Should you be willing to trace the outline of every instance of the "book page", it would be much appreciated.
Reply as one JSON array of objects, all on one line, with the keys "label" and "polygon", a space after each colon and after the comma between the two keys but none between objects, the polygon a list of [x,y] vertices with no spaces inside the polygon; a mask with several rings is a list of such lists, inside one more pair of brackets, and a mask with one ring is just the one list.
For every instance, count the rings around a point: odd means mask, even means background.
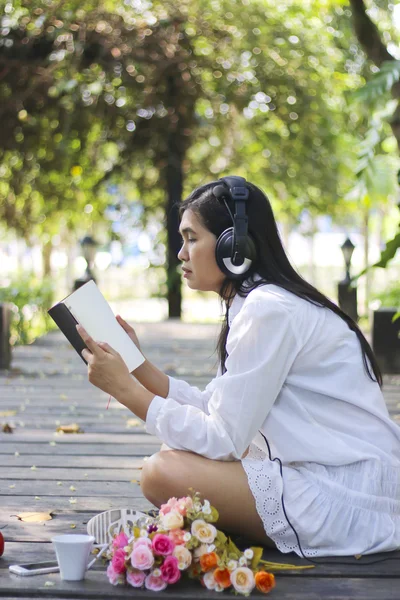
[{"label": "book page", "polygon": [[93,280],[92,280],[82,286],[62,301],[76,319],[86,330],[91,337],[97,342],[106,342],[119,353],[127,365],[130,372],[135,369],[144,362],[144,357],[130,338],[117,321],[110,306]]}]

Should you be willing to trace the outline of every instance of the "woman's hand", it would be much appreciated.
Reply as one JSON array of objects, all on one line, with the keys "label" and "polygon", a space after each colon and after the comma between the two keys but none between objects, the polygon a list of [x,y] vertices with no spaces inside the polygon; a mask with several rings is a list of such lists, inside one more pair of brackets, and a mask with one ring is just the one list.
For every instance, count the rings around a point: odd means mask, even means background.
[{"label": "woman's hand", "polygon": [[77,330],[88,348],[82,351],[82,355],[88,363],[88,373],[89,381],[94,385],[112,396],[144,421],[146,420],[148,409],[155,395],[150,391],[141,385],[131,376],[125,363],[119,353],[118,353],[106,343],[96,343],[89,335],[82,326],[77,325]]},{"label": "woman's hand", "polygon": [[133,381],[126,365],[119,353],[106,343],[101,342],[97,343],[92,339],[82,326],[77,325],[77,330],[88,348],[82,351],[82,355],[88,363],[88,378],[91,383],[105,392],[117,399],[122,394],[130,387]]},{"label": "woman's hand", "polygon": [[117,315],[116,318],[118,322],[122,327],[140,351],[140,346],[138,338],[134,329],[119,315]]}]

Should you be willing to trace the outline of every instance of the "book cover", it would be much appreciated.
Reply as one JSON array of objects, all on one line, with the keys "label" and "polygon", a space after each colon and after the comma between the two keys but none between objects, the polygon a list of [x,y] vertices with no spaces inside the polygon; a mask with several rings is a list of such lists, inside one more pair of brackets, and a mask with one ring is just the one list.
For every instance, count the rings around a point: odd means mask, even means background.
[{"label": "book cover", "polygon": [[81,324],[91,337],[98,342],[106,342],[119,353],[125,362],[130,372],[134,370],[143,363],[145,359],[134,343],[117,321],[110,306],[92,279],[48,310],[48,313],[85,363],[87,364],[81,353],[86,346],[76,329],[76,323]]}]

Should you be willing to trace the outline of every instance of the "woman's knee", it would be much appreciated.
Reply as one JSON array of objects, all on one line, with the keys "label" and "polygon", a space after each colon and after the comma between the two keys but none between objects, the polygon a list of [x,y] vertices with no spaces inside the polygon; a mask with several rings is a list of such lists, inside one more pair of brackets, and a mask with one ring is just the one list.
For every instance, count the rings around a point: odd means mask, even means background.
[{"label": "woman's knee", "polygon": [[170,467],[177,451],[167,449],[163,449],[152,455],[143,465],[141,473],[141,490],[145,497],[154,504],[158,505],[165,501],[165,495],[171,482],[171,478],[173,471]]}]

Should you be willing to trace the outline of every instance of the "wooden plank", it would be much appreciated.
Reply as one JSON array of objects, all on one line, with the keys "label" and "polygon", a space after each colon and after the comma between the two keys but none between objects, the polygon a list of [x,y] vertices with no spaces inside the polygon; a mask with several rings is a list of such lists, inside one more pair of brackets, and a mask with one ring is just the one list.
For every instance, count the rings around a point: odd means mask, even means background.
[{"label": "wooden plank", "polygon": [[[144,462],[144,457],[126,457],[105,455],[89,456],[81,456],[77,455],[68,459],[68,465],[72,466],[76,469],[84,469],[88,470],[101,468],[106,470],[111,469],[136,469],[142,466]],[[49,468],[62,468],[65,464],[65,455],[54,455],[53,452],[50,454],[21,454],[16,456],[12,453],[7,459],[7,463],[10,467],[0,467],[0,472],[5,470],[7,474],[12,467],[30,467],[35,464],[38,468],[44,467]]]},{"label": "wooden plank", "polygon": [[[88,509],[99,512],[113,508],[129,507],[138,510],[147,510],[154,507],[142,496],[135,497],[119,495],[117,496],[72,496],[72,491],[70,496],[43,496],[35,497],[31,495],[0,496],[0,524],[1,522],[1,516],[5,510],[1,507],[9,506],[9,514],[26,511],[40,511],[54,509],[67,510],[72,507],[76,510],[87,511]],[[69,501],[71,496],[76,501],[72,505]]]},{"label": "wooden plank", "polygon": [[[79,582],[63,582],[58,573],[30,577],[19,577],[10,573],[0,580],[0,596],[10,598],[14,596],[62,598],[86,599],[131,598],[133,594],[136,600],[147,600],[151,598],[165,598],[166,594],[180,600],[189,600],[204,599],[221,600],[221,593],[205,590],[198,581],[192,581],[185,578],[167,590],[159,593],[150,593],[145,590],[133,589],[127,586],[111,586],[108,582],[104,571],[98,570],[91,570],[86,573],[85,581]],[[285,600],[399,600],[398,579],[392,578],[383,579],[379,578],[332,578],[326,577],[316,578],[296,576],[278,575],[277,585],[270,596]],[[251,596],[258,597],[263,596],[256,589]],[[49,581],[55,584],[50,589],[44,585]]]},{"label": "wooden plank", "polygon": [[[139,485],[136,483],[132,483],[124,481],[120,482],[108,481],[80,481],[79,483],[73,479],[65,481],[63,486],[58,486],[56,481],[44,481],[40,479],[40,475],[38,472],[38,479],[30,481],[19,481],[15,488],[9,488],[2,485],[1,494],[3,497],[2,502],[4,503],[4,497],[17,495],[45,497],[60,496],[76,497],[83,496],[130,496],[135,499],[141,494]],[[73,492],[68,487],[73,486],[77,489]]]},{"label": "wooden plank", "polygon": [[[3,533],[7,544],[11,542],[47,542],[51,540],[52,536],[64,533],[86,533],[87,529],[86,525],[91,518],[96,515],[99,511],[87,511],[55,510],[50,508],[47,510],[52,511],[52,519],[41,523],[36,523],[24,522],[18,519],[17,514],[21,511],[16,511],[11,507],[7,510],[1,510],[2,520],[4,524]],[[140,510],[148,510],[152,506],[149,503],[141,505],[147,507]],[[131,500],[129,506],[139,510],[137,504],[133,505]],[[37,507],[31,507],[33,511]]]},{"label": "wooden plank", "polygon": [[0,467],[0,477],[1,487],[8,485],[12,482],[16,482],[16,488],[21,481],[35,480],[39,478],[41,481],[46,480],[63,482],[68,480],[79,481],[127,481],[140,478],[140,469],[112,469],[108,468],[94,469],[76,469],[75,465],[71,465],[67,468],[54,467],[56,468],[39,467],[36,465],[35,471],[28,467]]},{"label": "wooden plank", "polygon": [[27,455],[36,454],[47,455],[50,451],[52,455],[69,456],[110,456],[148,456],[158,451],[160,447],[161,443],[147,444],[145,443],[137,445],[133,444],[123,444],[117,443],[118,437],[115,444],[87,444],[85,447],[76,441],[68,444],[61,444],[58,439],[51,447],[49,442],[45,443],[40,443],[4,442],[0,439],[0,455],[7,455],[12,456],[17,452],[21,455]]},{"label": "wooden plank", "polygon": [[[314,569],[305,570],[301,574],[301,578],[329,576],[330,577],[345,577],[366,578],[389,577],[397,579],[397,585],[400,590],[400,572],[397,561],[400,557],[397,552],[397,559],[368,566],[363,566],[363,560],[357,561],[349,557],[325,559],[333,563],[326,565],[320,565]],[[54,550],[51,542],[27,541],[7,541],[6,551],[0,562],[0,578],[2,569],[7,569],[8,565],[20,562],[27,562],[52,560],[54,556]],[[266,550],[263,555],[263,559],[275,562],[287,562],[291,564],[302,565],[307,563],[292,552],[283,556],[278,550]],[[374,556],[365,557],[365,563],[371,562],[375,559],[380,559],[396,553],[387,553]],[[349,566],[340,566],[336,564],[342,560],[352,562]],[[285,575],[295,576],[295,571],[287,571]]]},{"label": "wooden plank", "polygon": [[145,433],[132,431],[129,434],[124,431],[121,433],[118,432],[106,434],[87,433],[77,434],[62,434],[49,431],[37,430],[39,431],[31,430],[33,431],[19,432],[11,434],[0,434],[0,442],[9,442],[12,435],[12,443],[28,444],[33,443],[47,443],[52,440],[59,444],[73,444],[78,443],[83,445],[88,444],[110,444],[114,445],[141,444],[159,443],[159,440],[154,436],[149,435]]}]

